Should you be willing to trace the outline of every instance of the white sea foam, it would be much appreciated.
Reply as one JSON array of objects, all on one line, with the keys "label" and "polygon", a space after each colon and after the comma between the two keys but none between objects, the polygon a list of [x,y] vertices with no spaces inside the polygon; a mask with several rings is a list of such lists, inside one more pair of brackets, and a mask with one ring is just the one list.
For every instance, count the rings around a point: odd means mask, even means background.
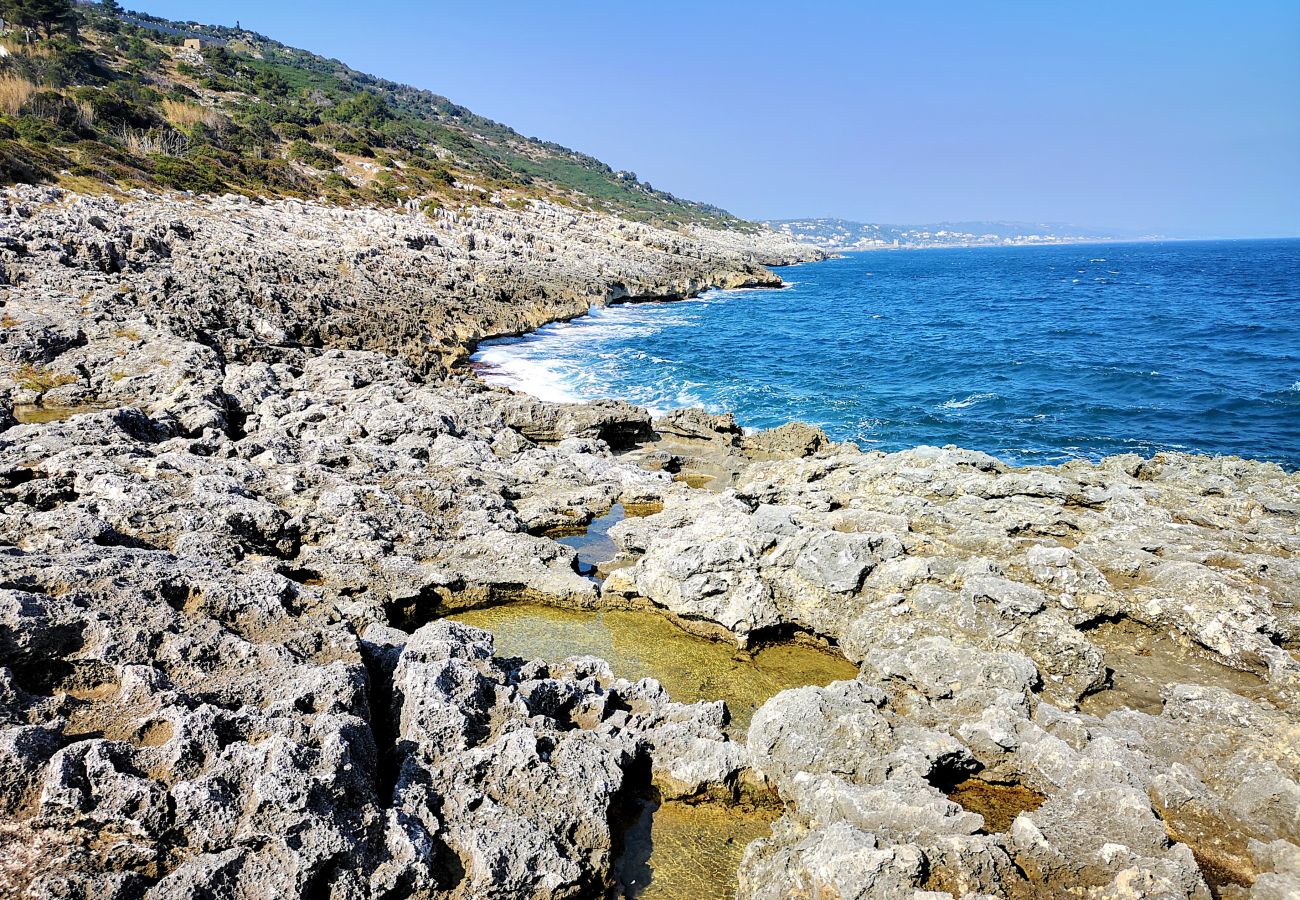
[{"label": "white sea foam", "polygon": [[489,383],[513,388],[549,402],[583,402],[583,398],[576,393],[551,361],[535,360],[511,351],[511,344],[481,350],[472,358],[488,367],[482,374],[483,379]]},{"label": "white sea foam", "polygon": [[946,409],[964,409],[985,401],[995,399],[999,396],[995,393],[978,393],[968,395],[960,400],[956,399],[951,399],[941,404],[941,408]]}]

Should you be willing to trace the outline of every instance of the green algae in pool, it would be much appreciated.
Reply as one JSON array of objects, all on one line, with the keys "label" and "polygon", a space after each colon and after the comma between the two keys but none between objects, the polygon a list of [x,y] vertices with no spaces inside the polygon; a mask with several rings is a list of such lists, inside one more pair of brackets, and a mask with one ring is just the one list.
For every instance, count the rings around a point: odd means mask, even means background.
[{"label": "green algae in pool", "polygon": [[64,421],[81,414],[103,411],[112,407],[102,404],[90,403],[70,406],[27,404],[14,404],[13,409],[13,414],[16,421],[21,424],[46,424]]},{"label": "green algae in pool", "polygon": [[638,802],[634,820],[623,836],[625,847],[617,866],[620,896],[637,900],[705,900],[734,897],[737,885],[736,875],[745,847],[754,840],[768,835],[772,824],[781,813],[780,806],[710,803],[696,805],[674,802],[659,804],[656,800],[647,798]]},{"label": "green algae in pool", "polygon": [[452,619],[493,632],[497,655],[558,662],[575,655],[595,655],[608,661],[617,676],[635,680],[648,677],[659,680],[674,700],[685,703],[719,699],[726,700],[735,731],[744,732],[756,708],[782,689],[856,678],[858,669],[840,655],[802,644],[788,643],[764,647],[749,655],[726,643],[689,635],[655,612],[622,610],[578,611],[524,603],[514,603],[454,613]]}]

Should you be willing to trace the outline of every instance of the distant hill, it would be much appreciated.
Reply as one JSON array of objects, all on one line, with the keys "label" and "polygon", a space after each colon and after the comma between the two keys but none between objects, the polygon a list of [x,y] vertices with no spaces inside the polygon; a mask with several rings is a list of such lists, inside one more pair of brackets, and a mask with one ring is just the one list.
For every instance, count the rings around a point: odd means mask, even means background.
[{"label": "distant hill", "polygon": [[168,20],[106,4],[48,0],[19,28],[16,17],[0,35],[0,183],[53,181],[80,190],[142,187],[283,197],[323,197],[338,202],[460,207],[494,200],[511,206],[539,198],[663,225],[698,224],[749,229],[753,227],[716,207],[680,199],[586,154],[518,133],[434,93],[362,73],[344,64],[245,30]]},{"label": "distant hill", "polygon": [[874,249],[970,246],[1005,246],[1072,243],[1141,239],[1154,236],[1056,223],[956,222],[925,225],[897,225],[862,223],[836,218],[810,218],[804,219],[770,220],[765,223],[797,239],[831,251],[845,251]]}]

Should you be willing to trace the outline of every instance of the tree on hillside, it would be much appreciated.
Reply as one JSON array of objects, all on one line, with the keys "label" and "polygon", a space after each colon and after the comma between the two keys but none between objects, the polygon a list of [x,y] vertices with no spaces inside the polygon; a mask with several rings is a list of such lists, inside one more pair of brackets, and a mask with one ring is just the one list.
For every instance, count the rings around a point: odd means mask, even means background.
[{"label": "tree on hillside", "polygon": [[42,32],[47,38],[59,33],[75,36],[77,28],[77,17],[72,0],[0,0],[0,16],[6,21],[30,31],[34,30]]},{"label": "tree on hillside", "polygon": [[120,3],[115,0],[101,0],[100,5],[103,12],[110,15],[117,16],[121,15],[124,10]]},{"label": "tree on hillside", "polygon": [[333,118],[337,121],[378,129],[392,116],[383,98],[368,92],[362,92],[341,102],[334,110]]}]

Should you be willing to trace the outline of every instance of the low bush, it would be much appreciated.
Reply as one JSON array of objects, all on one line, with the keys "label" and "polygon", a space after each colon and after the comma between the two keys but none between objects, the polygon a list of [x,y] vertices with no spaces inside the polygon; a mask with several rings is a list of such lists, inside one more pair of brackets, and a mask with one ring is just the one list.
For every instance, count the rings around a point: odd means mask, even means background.
[{"label": "low bush", "polygon": [[292,142],[288,150],[288,158],[311,166],[318,169],[332,169],[341,163],[333,154],[319,148],[306,140],[299,139]]},{"label": "low bush", "polygon": [[206,193],[218,193],[224,191],[227,186],[214,165],[207,161],[197,162],[187,159],[159,155],[152,158],[153,174],[161,185],[178,190]]}]

